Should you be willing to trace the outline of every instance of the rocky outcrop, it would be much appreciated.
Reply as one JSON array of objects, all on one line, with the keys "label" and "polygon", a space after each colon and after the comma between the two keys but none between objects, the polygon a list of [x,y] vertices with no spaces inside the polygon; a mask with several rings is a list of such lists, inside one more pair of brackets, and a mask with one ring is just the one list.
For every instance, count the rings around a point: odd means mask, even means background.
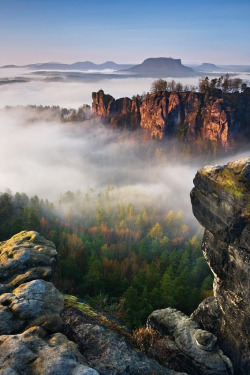
[{"label": "rocky outcrop", "polygon": [[55,262],[56,251],[53,243],[46,240],[36,232],[23,231],[9,240],[0,244],[0,280],[1,284],[0,311],[0,374],[7,375],[25,374],[30,375],[98,375],[97,371],[88,366],[85,359],[79,351],[76,344],[68,340],[66,336],[61,333],[63,322],[60,316],[64,306],[64,299],[62,295],[49,280],[51,279]]},{"label": "rocky outcrop", "polygon": [[42,328],[37,325],[19,334],[11,335],[4,335],[0,336],[0,373],[3,375],[19,375],[17,374],[41,375],[98,375],[98,372],[86,365],[84,358],[80,353],[76,344],[68,340],[65,335],[58,333],[50,335]]},{"label": "rocky outcrop", "polygon": [[123,98],[116,100],[111,96],[104,94],[103,89],[92,95],[93,100],[92,109],[93,116],[99,116],[104,120],[110,123],[115,127],[131,129],[141,128],[145,130],[151,137],[159,139],[171,137],[177,137],[181,139],[192,140],[200,139],[214,142],[223,148],[227,148],[235,138],[246,137],[249,141],[250,137],[250,124],[249,120],[250,116],[250,90],[246,89],[242,94],[237,92],[230,94],[223,93],[219,90],[216,90],[213,95],[208,96],[208,94],[192,92],[160,92],[151,94],[147,94],[145,98],[135,97],[133,99]]},{"label": "rocky outcrop", "polygon": [[[149,317],[147,321],[147,326],[158,332],[162,337],[155,345],[153,352],[155,352],[154,356],[159,359],[164,361],[166,365],[172,365],[175,369],[180,370],[185,369],[189,374],[196,375],[210,375],[214,374],[219,375],[233,374],[231,361],[226,357],[217,345],[217,338],[209,332],[201,329],[199,325],[193,320],[177,310],[170,308],[154,311]],[[171,352],[172,356],[165,355],[165,359],[162,353],[167,353]]]},{"label": "rocky outcrop", "polygon": [[131,374],[144,375],[144,374],[151,375],[187,375],[187,372],[177,373],[162,366],[156,361],[147,357],[146,355],[132,347],[126,339],[112,329],[108,328],[94,317],[89,316],[79,309],[72,307],[66,307],[62,314],[62,317],[65,323],[65,330],[67,334],[73,341],[77,342],[80,348],[83,348],[84,355],[89,365],[96,369],[101,375],[127,375]]},{"label": "rocky outcrop", "polygon": [[105,317],[101,316],[97,319],[98,314],[91,310],[88,305],[77,303],[73,306],[64,302],[78,299],[74,297],[66,298],[56,289],[51,280],[55,263],[56,250],[53,243],[46,240],[36,232],[23,231],[10,239],[0,244],[0,280],[1,284],[0,307],[0,375],[7,375],[25,374],[30,375],[125,375],[142,374],[177,375],[175,371],[170,370],[133,347],[128,339],[129,334],[118,325],[111,322]]},{"label": "rocky outcrop", "polygon": [[92,106],[92,113],[96,116],[101,117],[103,121],[107,121],[111,123],[112,127],[116,127],[133,130],[138,128],[140,124],[140,107],[141,101],[140,97],[135,97],[132,99],[126,97],[115,100],[112,96],[104,94],[103,90],[100,90],[96,93],[92,93],[92,97],[93,101]]},{"label": "rocky outcrop", "polygon": [[250,339],[250,326],[249,322],[250,312],[249,270],[250,256],[250,157],[229,163],[225,166],[211,166],[205,167],[198,172],[194,180],[194,188],[191,193],[191,197],[194,215],[205,228],[203,243],[203,253],[214,275],[214,296],[202,302],[198,309],[193,313],[192,318],[199,323],[203,328],[208,330],[218,337],[218,342],[226,355],[232,360],[236,374],[247,375],[250,371]]}]

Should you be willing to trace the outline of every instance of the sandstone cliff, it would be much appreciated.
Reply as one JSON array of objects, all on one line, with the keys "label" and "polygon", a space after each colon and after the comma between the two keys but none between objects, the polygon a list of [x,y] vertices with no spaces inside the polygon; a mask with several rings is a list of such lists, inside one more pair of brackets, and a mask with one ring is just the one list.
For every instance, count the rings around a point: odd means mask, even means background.
[{"label": "sandstone cliff", "polygon": [[249,272],[250,252],[250,157],[229,163],[225,166],[219,166],[205,167],[198,172],[194,180],[194,188],[191,193],[191,197],[194,215],[205,228],[203,243],[203,253],[214,275],[214,297],[210,297],[201,303],[197,310],[193,313],[192,318],[218,337],[218,341],[225,354],[229,356],[233,363],[236,374],[245,375],[250,374],[250,339],[250,293],[249,284],[250,276]]},{"label": "sandstone cliff", "polygon": [[152,137],[160,139],[170,137],[176,137],[187,140],[208,140],[216,143],[224,148],[226,148],[234,142],[235,138],[250,139],[250,90],[248,89],[241,93],[236,92],[231,94],[222,93],[220,90],[216,90],[213,95],[208,96],[204,93],[188,92],[176,93],[178,92],[163,92],[148,94],[145,98],[133,97],[133,99],[123,98],[116,100],[111,96],[104,94],[103,89],[92,95],[93,100],[92,109],[93,116],[99,116],[105,121],[122,128],[133,129],[142,128]]}]

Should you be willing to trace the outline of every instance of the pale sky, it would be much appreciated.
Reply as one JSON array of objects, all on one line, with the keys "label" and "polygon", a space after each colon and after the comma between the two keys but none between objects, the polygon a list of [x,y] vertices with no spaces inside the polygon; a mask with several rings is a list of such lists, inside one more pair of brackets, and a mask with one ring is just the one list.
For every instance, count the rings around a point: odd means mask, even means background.
[{"label": "pale sky", "polygon": [[0,0],[0,66],[10,64],[24,64],[40,62],[57,61],[68,63],[88,60],[98,63],[110,60],[120,63],[139,63],[148,57],[167,57],[180,58],[185,62],[209,62],[217,64],[235,64],[250,65],[250,0],[212,0],[208,1],[194,0],[125,0],[94,0]]}]

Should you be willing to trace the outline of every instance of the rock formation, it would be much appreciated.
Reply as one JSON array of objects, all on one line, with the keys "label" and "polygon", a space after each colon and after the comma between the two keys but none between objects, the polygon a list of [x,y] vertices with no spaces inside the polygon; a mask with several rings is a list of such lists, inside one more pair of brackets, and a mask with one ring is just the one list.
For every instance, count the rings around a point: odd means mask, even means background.
[{"label": "rock formation", "polygon": [[59,332],[62,328],[63,322],[60,316],[64,306],[64,299],[62,295],[49,280],[52,276],[56,252],[54,244],[46,240],[36,232],[23,232],[0,244],[0,280],[1,284],[0,309],[0,374],[7,375],[25,374],[30,375],[58,375],[98,375],[97,371],[88,366],[85,359],[80,353],[76,344],[68,340],[66,336]]},{"label": "rock formation", "polygon": [[79,347],[83,349],[84,356],[90,366],[96,369],[101,375],[125,375],[132,374],[145,375],[143,374],[152,375],[156,374],[159,375],[187,375],[187,372],[178,372],[172,371],[161,365],[156,361],[147,357],[147,356],[138,350],[135,350],[124,336],[104,325],[103,318],[100,322],[96,317],[91,314],[88,316],[79,308],[67,306],[61,315],[65,323],[65,331],[72,340],[78,343]]},{"label": "rock formation", "polygon": [[[172,352],[174,352],[174,367],[180,370],[185,369],[189,374],[196,375],[207,375],[214,374],[218,375],[229,374],[233,374],[231,361],[222,353],[217,344],[217,338],[212,334],[207,331],[202,330],[196,322],[182,313],[172,308],[168,308],[154,311],[149,317],[147,321],[147,326],[155,330],[162,335],[162,339],[160,340],[161,352],[165,351],[167,353],[170,347]],[[166,365],[169,361],[171,366],[171,358],[166,357]],[[156,344],[156,354],[157,352],[157,342]]]},{"label": "rock formation", "polygon": [[236,92],[231,94],[222,93],[219,89],[212,95],[207,97],[205,93],[185,92],[180,93],[174,92],[160,92],[151,94],[147,94],[145,98],[135,97],[133,99],[123,98],[116,100],[111,96],[104,94],[103,89],[97,92],[92,94],[93,101],[92,108],[93,115],[100,117],[114,126],[130,129],[142,128],[152,137],[160,139],[165,138],[170,136],[190,140],[200,139],[214,142],[226,149],[236,137],[244,137],[250,140],[250,90],[248,89],[241,93]]},{"label": "rock formation", "polygon": [[202,328],[207,329],[218,337],[218,342],[225,354],[232,360],[236,374],[243,375],[250,374],[250,293],[249,284],[250,276],[249,272],[250,252],[250,157],[229,163],[225,166],[210,166],[202,168],[196,175],[194,181],[195,186],[191,193],[191,197],[194,215],[205,228],[203,243],[203,253],[214,275],[214,296],[202,302],[196,311],[192,314],[192,318],[200,324]]},{"label": "rock formation", "polygon": [[[64,297],[55,287],[51,281],[55,262],[56,250],[53,243],[46,240],[36,232],[23,231],[10,239],[0,244],[0,345],[0,375],[16,375],[20,374],[31,375],[118,375],[141,374],[178,375],[175,371],[169,370],[133,347],[125,336],[110,328],[120,326],[112,324],[104,316],[97,322],[97,314],[92,311],[88,305],[84,305],[86,309],[78,309],[82,304],[64,306]],[[186,375],[186,373],[177,373],[181,375]],[[70,341],[67,336],[75,341]]]},{"label": "rock formation", "polygon": [[140,122],[140,106],[141,102],[140,97],[136,97],[132,99],[128,98],[122,98],[115,100],[112,96],[104,94],[104,90],[100,90],[96,93],[92,93],[92,97],[93,101],[92,106],[92,111],[94,115],[101,117],[105,121],[109,121],[113,127],[127,128],[131,130],[139,128]]}]

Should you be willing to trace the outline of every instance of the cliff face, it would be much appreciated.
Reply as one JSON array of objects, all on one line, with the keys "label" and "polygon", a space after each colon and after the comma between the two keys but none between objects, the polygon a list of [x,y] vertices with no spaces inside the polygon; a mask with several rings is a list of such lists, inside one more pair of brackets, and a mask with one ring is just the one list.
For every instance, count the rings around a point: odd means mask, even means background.
[{"label": "cliff face", "polygon": [[93,102],[92,107],[92,111],[95,116],[101,116],[104,120],[109,122],[114,126],[124,127],[130,129],[142,128],[152,137],[160,139],[171,136],[191,140],[198,139],[214,141],[219,145],[225,148],[232,142],[235,136],[240,136],[250,138],[250,90],[240,93],[225,94],[218,90],[214,94],[209,97],[202,93],[186,92],[181,93],[171,92],[164,92],[149,94],[143,99],[137,97],[132,99],[126,98],[115,100],[112,96],[104,94],[102,90],[92,94]]},{"label": "cliff face", "polygon": [[250,371],[249,349],[250,345],[250,326],[249,322],[250,312],[249,270],[250,258],[250,157],[233,162],[221,167],[216,166],[210,167],[205,167],[198,172],[194,180],[194,188],[191,193],[191,197],[194,215],[205,228],[203,243],[203,253],[214,275],[214,296],[202,302],[192,316],[202,327],[217,335],[219,343],[225,353],[232,360],[236,374],[247,375]]},{"label": "cliff face", "polygon": [[109,121],[113,127],[127,128],[131,130],[138,128],[140,124],[140,106],[141,102],[140,98],[136,97],[132,99],[128,98],[122,98],[115,100],[112,96],[104,94],[103,90],[100,90],[96,93],[92,93],[92,97],[93,101],[92,106],[92,111],[94,115],[101,117],[101,119],[105,121]]}]

